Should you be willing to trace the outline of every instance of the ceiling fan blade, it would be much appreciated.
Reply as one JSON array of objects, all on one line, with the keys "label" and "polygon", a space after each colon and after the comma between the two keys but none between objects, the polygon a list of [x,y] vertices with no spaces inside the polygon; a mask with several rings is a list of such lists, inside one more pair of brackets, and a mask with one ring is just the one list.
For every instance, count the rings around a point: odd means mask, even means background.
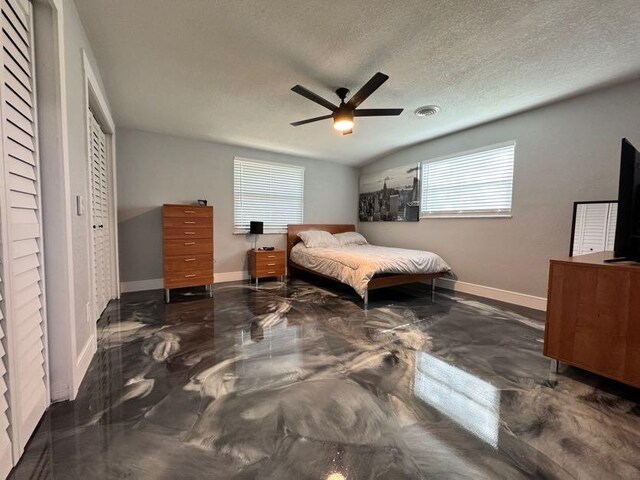
[{"label": "ceiling fan blade", "polygon": [[351,130],[347,130],[342,132],[343,137],[345,135],[352,134],[353,132],[352,128]]},{"label": "ceiling fan blade", "polygon": [[354,111],[354,116],[357,117],[385,116],[397,116],[404,112],[402,108],[395,109],[389,108],[384,109],[360,109]]},{"label": "ceiling fan blade", "polygon": [[296,85],[291,88],[292,91],[332,111],[336,111],[338,107],[332,103],[307,89],[300,85]]},{"label": "ceiling fan blade", "polygon": [[326,119],[332,118],[331,114],[327,115],[321,116],[320,117],[316,117],[304,120],[291,123],[292,126],[298,126],[318,121]]},{"label": "ceiling fan blade", "polygon": [[357,93],[355,93],[347,103],[350,107],[355,108],[361,104],[365,100],[386,81],[389,77],[381,72],[377,72]]}]

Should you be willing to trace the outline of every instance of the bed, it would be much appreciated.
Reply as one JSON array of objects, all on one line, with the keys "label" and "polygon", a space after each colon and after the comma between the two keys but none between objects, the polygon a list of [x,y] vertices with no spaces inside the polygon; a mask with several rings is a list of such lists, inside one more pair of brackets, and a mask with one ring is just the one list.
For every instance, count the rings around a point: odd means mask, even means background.
[{"label": "bed", "polygon": [[291,277],[303,272],[350,285],[361,297],[367,307],[369,291],[393,286],[430,281],[432,300],[434,294],[435,280],[444,275],[451,269],[439,256],[430,252],[367,245],[360,248],[342,247],[338,249],[322,248],[305,248],[298,235],[301,231],[318,230],[336,234],[355,231],[355,226],[351,224],[300,224],[298,225],[288,225],[287,246],[288,272]]}]

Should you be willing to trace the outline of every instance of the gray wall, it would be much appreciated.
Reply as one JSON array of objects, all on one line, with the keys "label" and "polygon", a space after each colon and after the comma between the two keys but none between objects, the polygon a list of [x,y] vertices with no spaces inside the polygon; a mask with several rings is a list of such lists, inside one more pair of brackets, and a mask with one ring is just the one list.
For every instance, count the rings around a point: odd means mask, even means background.
[{"label": "gray wall", "polygon": [[[583,200],[605,200],[617,198],[617,189],[621,137],[627,137],[640,149],[640,81],[635,81],[571,99],[404,149],[366,166],[362,171],[369,172],[438,157],[516,139],[513,203],[513,218],[457,219],[424,219],[417,223],[395,224],[359,223],[360,230],[372,243],[429,250],[439,253],[451,266],[460,281],[538,296],[546,297],[548,266],[548,259],[567,255],[569,247],[573,202]],[[438,120],[438,116],[425,118],[425,129]]]},{"label": "gray wall", "polygon": [[[246,267],[246,253],[253,241],[245,235],[233,235],[233,158],[237,156],[305,166],[304,222],[309,223],[355,223],[357,219],[357,170],[337,163],[309,159],[222,144],[127,129],[117,129],[118,214],[121,282],[127,282],[162,278],[162,238],[161,205],[165,203],[186,203],[205,197],[215,209],[215,273],[244,271]],[[282,235],[261,235],[260,244],[285,248],[286,236]]]}]

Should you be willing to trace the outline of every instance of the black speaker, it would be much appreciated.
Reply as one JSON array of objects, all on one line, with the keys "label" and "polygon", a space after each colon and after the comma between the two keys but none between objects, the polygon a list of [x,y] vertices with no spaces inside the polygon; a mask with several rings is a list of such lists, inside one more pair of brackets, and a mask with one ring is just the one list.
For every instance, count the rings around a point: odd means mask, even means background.
[{"label": "black speaker", "polygon": [[250,229],[249,233],[254,234],[263,234],[263,222],[255,221],[251,221],[250,224]]}]

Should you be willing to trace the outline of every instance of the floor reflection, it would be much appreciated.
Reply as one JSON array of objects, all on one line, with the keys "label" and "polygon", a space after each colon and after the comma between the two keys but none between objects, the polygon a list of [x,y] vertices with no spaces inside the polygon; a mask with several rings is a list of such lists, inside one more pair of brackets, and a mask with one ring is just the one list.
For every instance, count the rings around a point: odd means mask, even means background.
[{"label": "floor reflection", "polygon": [[249,327],[241,330],[238,335],[236,352],[239,360],[236,364],[236,372],[240,377],[248,378],[296,374],[299,370],[301,363],[301,327],[296,325],[289,325],[286,318],[282,318],[279,322],[274,325],[261,326],[260,322],[256,321],[252,322]]},{"label": "floor reflection", "polygon": [[436,409],[467,430],[494,448],[498,448],[500,413],[500,391],[489,383],[439,359],[424,352],[418,352],[415,366],[414,387],[415,395],[430,406]]}]

